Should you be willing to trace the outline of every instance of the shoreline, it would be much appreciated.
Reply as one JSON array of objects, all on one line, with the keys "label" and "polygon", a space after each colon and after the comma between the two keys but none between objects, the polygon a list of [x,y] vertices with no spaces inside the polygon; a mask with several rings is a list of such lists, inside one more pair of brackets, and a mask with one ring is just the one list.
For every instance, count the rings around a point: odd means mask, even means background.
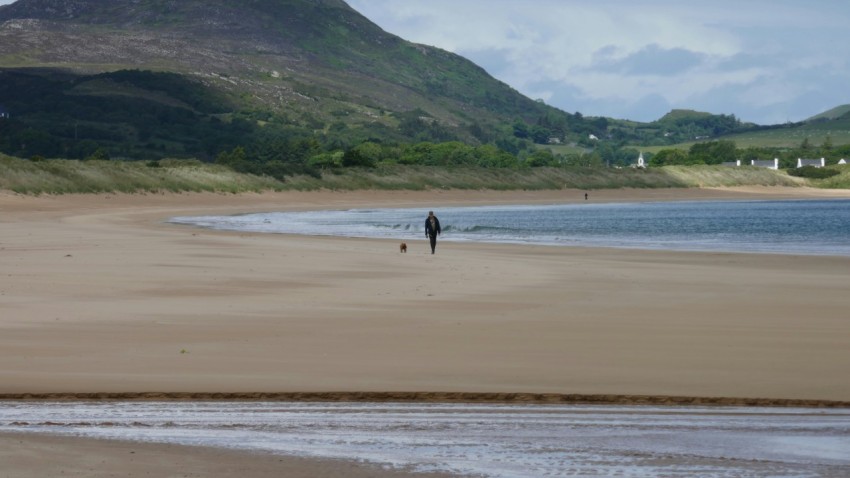
[{"label": "shoreline", "polygon": [[371,403],[504,404],[550,405],[603,405],[654,406],[693,406],[787,408],[850,408],[850,400],[834,400],[740,397],[643,395],[597,395],[511,392],[375,392],[362,391],[356,392],[243,392],[236,393],[218,392],[182,392],[84,393],[34,393],[0,394],[0,402],[204,402],[269,402],[292,403]]},{"label": "shoreline", "polygon": [[[746,222],[731,228],[720,223],[710,236],[703,231],[684,233],[690,229],[677,227],[678,217],[699,230],[699,225],[688,222],[689,216],[708,210],[716,211],[730,203],[735,203],[734,209],[723,209],[722,215],[738,216],[743,209],[771,207],[767,212],[768,222],[778,222],[774,214],[787,213],[785,223],[801,227],[812,226],[821,221],[810,216],[798,217],[793,212],[803,204],[817,203],[839,214],[845,210],[836,203],[846,204],[849,199],[838,197],[821,198],[680,200],[622,203],[567,204],[450,206],[440,207],[441,217],[449,224],[440,239],[440,243],[509,244],[523,246],[578,247],[592,249],[615,249],[647,251],[764,254],[803,256],[850,256],[850,249],[841,241],[840,230],[832,230],[828,239],[822,235],[792,239],[769,232],[761,236],[737,236],[738,229],[746,229]],[[404,241],[417,237],[418,216],[427,214],[420,205],[416,208],[386,208],[364,207],[351,210],[255,212],[236,214],[170,217],[167,221],[170,225],[195,227],[199,230],[228,232],[244,234],[276,234],[319,238],[328,237]],[[690,212],[682,216],[656,213],[641,225],[634,239],[626,233],[615,234],[594,229],[593,233],[572,223],[569,230],[555,230],[556,219],[544,229],[538,229],[538,224],[531,224],[529,229],[516,230],[504,216],[509,214],[517,219],[517,209],[544,214],[538,222],[548,222],[546,211],[556,210],[563,211],[570,217],[574,214],[584,214],[572,219],[592,224],[596,221],[611,225],[609,215],[630,207],[636,210],[620,220],[627,223],[634,214],[646,219],[640,214],[657,206],[670,207],[671,201],[678,208],[685,207]],[[823,215],[823,219],[833,225],[848,221],[845,215],[841,220],[831,213]],[[486,214],[486,218],[476,217],[471,224],[457,215]],[[657,224],[664,221],[663,234]]]},{"label": "shoreline", "polygon": [[[39,477],[80,473],[78,466],[95,458],[93,470],[111,477],[103,468],[118,467],[123,477],[139,472],[159,476],[192,473],[208,477],[226,467],[240,470],[240,476],[267,476],[253,473],[278,469],[284,476],[292,476],[291,467],[308,476],[420,476],[412,470],[437,470],[448,475],[465,472],[483,476],[530,476],[525,465],[535,463],[534,470],[557,472],[570,465],[610,477],[626,465],[654,476],[672,468],[681,472],[683,467],[696,471],[714,465],[728,473],[783,474],[795,475],[816,470],[827,476],[840,476],[841,465],[850,464],[841,430],[850,422],[850,409],[748,409],[703,406],[671,407],[618,406],[611,408],[594,405],[581,407],[462,404],[447,405],[383,403],[346,404],[335,403],[141,403],[22,403],[1,411],[7,420],[16,417],[8,412],[18,409],[21,434],[0,433],[0,462]],[[784,452],[746,444],[778,441],[791,438],[803,448],[785,447]],[[717,453],[717,446],[730,442],[744,444],[744,449]],[[35,454],[33,448],[50,442],[54,449]],[[34,456],[38,461],[27,468],[21,457]],[[473,444],[493,434],[483,450]],[[796,433],[803,422],[807,425],[802,436]],[[316,449],[303,447],[305,441],[315,443]],[[49,435],[42,435],[36,429],[48,430]],[[677,447],[683,440],[692,446]],[[89,440],[80,436],[116,442]]]}]

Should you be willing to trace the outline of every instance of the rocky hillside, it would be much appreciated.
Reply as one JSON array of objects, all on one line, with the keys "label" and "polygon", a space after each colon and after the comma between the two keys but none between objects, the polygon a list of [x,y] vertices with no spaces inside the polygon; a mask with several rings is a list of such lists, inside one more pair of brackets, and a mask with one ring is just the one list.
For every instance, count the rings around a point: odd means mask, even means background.
[{"label": "rocky hillside", "polygon": [[[324,132],[345,132],[349,138],[387,137],[410,138],[423,129],[431,129],[434,137],[490,142],[498,129],[520,117],[532,124],[541,116],[566,114],[528,99],[462,57],[432,47],[410,43],[379,28],[340,0],[113,0],[21,0],[0,8],[0,65],[9,74],[35,74],[54,82],[58,70],[72,83],[53,85],[78,95],[155,97],[162,92],[144,93],[145,85],[115,88],[115,82],[90,82],[91,75],[129,69],[176,73],[190,81],[226,94],[234,112],[251,112],[264,123],[277,122]],[[0,104],[15,101],[0,95]]]}]

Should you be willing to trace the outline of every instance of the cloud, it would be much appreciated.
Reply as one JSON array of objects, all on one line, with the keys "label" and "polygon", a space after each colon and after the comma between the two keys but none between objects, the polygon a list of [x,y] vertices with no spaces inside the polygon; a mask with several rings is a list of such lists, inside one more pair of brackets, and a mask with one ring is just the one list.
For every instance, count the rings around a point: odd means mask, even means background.
[{"label": "cloud", "polygon": [[684,73],[702,63],[707,58],[705,54],[694,52],[681,48],[665,49],[656,44],[652,44],[622,59],[616,60],[607,59],[607,53],[611,51],[610,45],[595,53],[597,58],[592,70],[629,75],[649,75],[670,76]]},{"label": "cloud", "polygon": [[[529,97],[545,99],[548,103],[568,111],[649,121],[658,118],[660,108],[689,108],[729,114],[765,124],[780,116],[798,120],[817,113],[825,96],[830,99],[825,109],[850,101],[850,89],[835,86],[850,79],[850,43],[844,42],[846,26],[850,21],[850,2],[815,0],[804,4],[790,0],[715,1],[697,4],[668,0],[602,0],[593,3],[576,0],[464,0],[352,0],[348,3],[387,30],[409,40],[433,45],[465,56]],[[829,73],[840,81],[802,74],[807,70]]]}]

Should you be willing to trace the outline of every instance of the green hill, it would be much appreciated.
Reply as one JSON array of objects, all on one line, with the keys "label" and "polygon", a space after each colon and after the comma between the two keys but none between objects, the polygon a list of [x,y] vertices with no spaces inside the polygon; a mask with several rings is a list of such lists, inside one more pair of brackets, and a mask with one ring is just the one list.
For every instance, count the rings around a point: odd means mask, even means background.
[{"label": "green hill", "polygon": [[818,122],[821,121],[838,119],[850,113],[850,105],[841,105],[821,113],[813,116],[809,118],[804,121],[806,123]]},{"label": "green hill", "polygon": [[659,123],[674,123],[691,120],[707,118],[713,116],[711,113],[695,111],[696,110],[680,109],[674,109],[666,114],[657,121]]},{"label": "green hill", "polygon": [[298,172],[311,154],[348,151],[365,142],[385,144],[462,142],[472,146],[491,145],[516,156],[532,156],[535,144],[555,143],[554,150],[562,156],[597,155],[600,159],[573,163],[628,164],[637,150],[652,151],[652,147],[680,147],[703,141],[733,139],[741,146],[796,147],[806,138],[819,144],[828,136],[835,145],[850,144],[850,122],[839,107],[803,124],[763,126],[740,122],[735,116],[676,109],[656,121],[645,123],[569,114],[523,96],[466,59],[436,48],[412,43],[382,30],[341,0],[178,0],[20,0],[0,8],[0,110],[9,112],[10,118],[0,119],[0,151],[20,157],[106,158],[151,159],[173,157],[211,160],[221,153],[246,147],[246,161],[281,163],[279,171]]},{"label": "green hill", "polygon": [[[219,0],[169,2],[156,0],[20,0],[0,10],[0,105],[9,110],[19,132],[28,129],[55,144],[41,154],[51,154],[57,148],[73,152],[84,139],[95,142],[119,156],[196,155],[207,157],[212,153],[204,128],[192,133],[182,124],[190,120],[219,126],[237,120],[237,132],[259,134],[280,128],[292,134],[315,134],[328,143],[353,144],[375,137],[383,141],[458,140],[473,143],[493,143],[502,138],[515,141],[510,125],[517,119],[533,126],[546,116],[562,138],[594,128],[588,122],[523,96],[466,59],[437,48],[411,43],[384,31],[340,0],[253,0],[242,2]],[[144,72],[172,73],[165,91],[151,75]],[[31,99],[44,96],[60,102],[61,112]],[[170,117],[193,117],[176,123],[174,133]],[[131,121],[136,114],[159,121]],[[24,154],[37,151],[7,149],[7,153]],[[110,122],[97,120],[117,114]]]}]

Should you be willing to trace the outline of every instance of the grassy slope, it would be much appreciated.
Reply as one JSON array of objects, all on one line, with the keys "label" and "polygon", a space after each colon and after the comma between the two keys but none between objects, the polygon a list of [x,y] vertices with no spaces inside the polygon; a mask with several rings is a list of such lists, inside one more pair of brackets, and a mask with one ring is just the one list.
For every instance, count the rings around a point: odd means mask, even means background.
[{"label": "grassy slope", "polygon": [[[440,49],[411,43],[384,31],[340,0],[258,0],[240,3],[221,0],[162,2],[157,0],[69,1],[68,11],[44,7],[42,1],[24,0],[7,7],[0,7],[0,21],[36,18],[50,20],[22,28],[0,28],[0,65],[34,68],[60,64],[75,71],[110,71],[121,68],[162,70],[191,75],[228,93],[238,109],[272,111],[288,116],[290,121],[311,122],[307,118],[317,118],[327,125],[339,121],[355,127],[389,119],[380,112],[404,112],[420,108],[447,126],[477,122],[483,125],[512,121],[517,115],[530,121],[556,110],[523,96],[470,61]],[[96,94],[101,87],[114,93],[111,85],[91,84],[85,93]],[[32,43],[40,46],[30,52]]]},{"label": "grassy slope", "polygon": [[828,168],[837,170],[841,173],[837,176],[817,181],[816,186],[829,189],[850,189],[850,165],[834,165]]},{"label": "grassy slope", "polygon": [[[292,177],[283,182],[269,178],[236,173],[224,167],[189,161],[165,160],[158,163],[135,162],[51,160],[35,162],[0,155],[0,189],[25,194],[52,194],[117,192],[186,191],[241,192],[290,189],[299,190],[333,189],[338,190],[373,189],[399,190],[446,189],[542,190],[568,188],[587,189],[638,188],[714,187],[747,185],[786,186],[816,185],[820,183],[787,176],[784,172],[753,168],[728,168],[717,166],[652,168],[645,170],[624,169],[538,168],[522,170],[466,168],[441,168],[402,166],[386,166],[373,169],[350,169],[335,173],[328,172],[320,179],[309,177]],[[850,187],[850,168],[841,175],[823,182],[825,187],[842,188]]]},{"label": "grassy slope", "polygon": [[836,119],[841,117],[845,115],[850,112],[850,105],[846,104],[845,105],[841,105],[821,113],[813,116],[807,119],[806,122],[812,122],[817,120],[830,119]]},{"label": "grassy slope", "polygon": [[[35,162],[0,155],[0,188],[24,194],[45,194],[170,191],[175,192],[190,191],[243,192],[282,189],[282,183],[273,179],[240,174],[221,166],[203,164],[193,161],[163,161],[159,163],[104,161],[51,160]],[[155,168],[148,164],[162,164]]]},{"label": "grassy slope", "polygon": [[[758,147],[797,148],[807,138],[812,145],[821,145],[828,136],[834,145],[850,144],[850,115],[840,118],[780,128],[715,137],[710,140],[733,140],[739,148]],[[691,141],[668,146],[659,146],[641,147],[642,151],[656,152],[662,149],[676,148],[681,149],[687,149],[698,141]]]}]

